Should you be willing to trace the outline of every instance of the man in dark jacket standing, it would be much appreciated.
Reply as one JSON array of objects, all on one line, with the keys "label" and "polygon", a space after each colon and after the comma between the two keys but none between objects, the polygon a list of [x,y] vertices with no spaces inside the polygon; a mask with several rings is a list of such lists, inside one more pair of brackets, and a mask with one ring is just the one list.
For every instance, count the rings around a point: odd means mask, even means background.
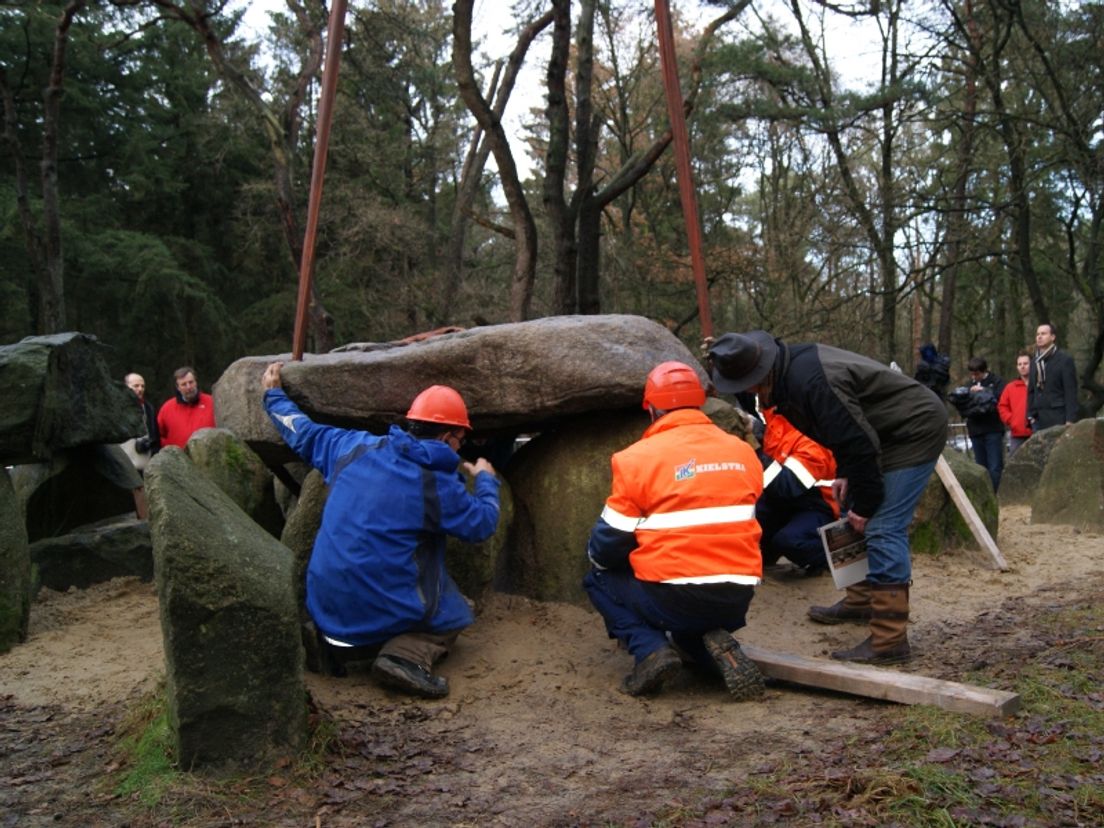
[{"label": "man in dark jacket standing", "polygon": [[969,396],[972,405],[967,407],[964,415],[976,462],[987,469],[995,492],[998,489],[1004,465],[1003,445],[1004,425],[996,408],[1004,387],[1003,380],[988,370],[987,361],[982,357],[974,356],[968,361],[967,366],[970,375]]},{"label": "man in dark jacket standing", "polygon": [[756,392],[761,407],[773,406],[799,430],[834,453],[839,476],[832,487],[852,526],[866,537],[869,567],[868,580],[847,588],[847,596],[831,607],[811,607],[809,617],[821,623],[869,622],[870,637],[853,648],[832,653],[833,658],[862,663],[893,663],[911,658],[907,632],[911,571],[908,526],[947,439],[947,410],[935,393],[903,374],[862,355],[820,344],[788,345],[762,330],[745,334],[725,334],[711,345],[712,376],[717,389],[725,393]]},{"label": "man in dark jacket standing", "polygon": [[1028,384],[1028,417],[1032,430],[1036,432],[1053,426],[1074,423],[1077,418],[1077,381],[1075,365],[1072,357],[1067,353],[1058,349],[1056,345],[1057,333],[1052,323],[1043,323],[1038,326],[1036,334],[1036,349],[1032,361]]},{"label": "man in dark jacket standing", "polygon": [[[487,459],[462,464],[458,451],[470,428],[466,407],[458,392],[446,386],[431,386],[416,396],[407,414],[407,429],[395,425],[384,436],[314,423],[295,405],[282,389],[281,363],[271,363],[263,376],[265,410],[289,447],[322,473],[330,489],[307,571],[307,607],[327,647],[380,649],[371,669],[378,682],[412,695],[436,699],[449,694],[448,680],[431,672],[435,663],[445,656],[460,632],[474,621],[471,608],[445,568],[445,538],[449,534],[469,543],[483,542],[495,532],[499,516],[499,480]],[[474,492],[469,494],[460,467],[474,478]]]}]

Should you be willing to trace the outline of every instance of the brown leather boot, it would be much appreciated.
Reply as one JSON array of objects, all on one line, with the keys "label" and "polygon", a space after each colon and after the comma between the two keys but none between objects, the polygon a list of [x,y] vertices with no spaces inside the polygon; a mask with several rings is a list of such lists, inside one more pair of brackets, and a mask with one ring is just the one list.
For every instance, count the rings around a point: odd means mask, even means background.
[{"label": "brown leather boot", "polygon": [[826,624],[837,624],[847,622],[868,622],[871,618],[871,584],[865,580],[847,587],[845,597],[831,606],[811,606],[808,611],[808,617],[814,621]]},{"label": "brown leather boot", "polygon": [[868,664],[889,664],[902,662],[911,658],[911,650],[907,635],[907,625],[909,617],[909,584],[871,584],[870,589],[871,601],[870,636],[860,644],[848,650],[832,652],[833,659]]}]

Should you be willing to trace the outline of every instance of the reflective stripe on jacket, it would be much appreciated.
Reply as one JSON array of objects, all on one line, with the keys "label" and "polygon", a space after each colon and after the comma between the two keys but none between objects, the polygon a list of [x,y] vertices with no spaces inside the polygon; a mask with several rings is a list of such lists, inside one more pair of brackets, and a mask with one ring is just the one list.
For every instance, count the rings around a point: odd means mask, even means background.
[{"label": "reflective stripe on jacket", "polygon": [[662,416],[647,429],[641,440],[612,457],[613,488],[591,538],[590,555],[597,566],[617,566],[624,548],[635,576],[643,581],[679,584],[732,583],[754,585],[761,581],[762,561],[758,546],[761,531],[754,517],[754,506],[762,490],[762,469],[754,450],[747,443],[715,426],[699,409],[680,409]]},{"label": "reflective stripe on jacket", "polygon": [[829,450],[801,432],[773,408],[768,408],[763,411],[765,426],[762,449],[773,461],[764,472],[764,489],[768,489],[783,468],[788,469],[805,489],[816,489],[835,516],[839,518],[840,510],[831,490],[832,483],[838,474],[835,459]]}]

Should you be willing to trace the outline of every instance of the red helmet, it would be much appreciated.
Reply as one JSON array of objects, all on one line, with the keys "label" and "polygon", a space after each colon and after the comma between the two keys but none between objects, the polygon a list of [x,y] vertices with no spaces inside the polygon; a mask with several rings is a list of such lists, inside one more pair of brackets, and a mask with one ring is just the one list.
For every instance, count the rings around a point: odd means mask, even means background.
[{"label": "red helmet", "polygon": [[696,371],[686,364],[674,360],[658,364],[648,375],[644,392],[642,407],[647,410],[651,407],[661,411],[668,411],[679,408],[703,406],[706,398],[706,394]]},{"label": "red helmet", "polygon": [[451,387],[440,385],[434,385],[420,392],[413,401],[406,415],[407,419],[456,426],[471,430],[466,405],[458,392]]}]

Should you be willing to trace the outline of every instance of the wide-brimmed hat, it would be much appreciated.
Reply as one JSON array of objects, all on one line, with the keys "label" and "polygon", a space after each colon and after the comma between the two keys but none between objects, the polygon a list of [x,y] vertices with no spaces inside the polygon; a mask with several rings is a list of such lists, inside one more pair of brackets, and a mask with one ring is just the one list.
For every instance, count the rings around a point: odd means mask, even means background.
[{"label": "wide-brimmed hat", "polygon": [[744,334],[732,333],[724,334],[715,341],[709,351],[713,383],[718,390],[725,393],[740,393],[759,383],[767,376],[774,364],[779,348],[773,336],[766,331],[758,330]]}]

